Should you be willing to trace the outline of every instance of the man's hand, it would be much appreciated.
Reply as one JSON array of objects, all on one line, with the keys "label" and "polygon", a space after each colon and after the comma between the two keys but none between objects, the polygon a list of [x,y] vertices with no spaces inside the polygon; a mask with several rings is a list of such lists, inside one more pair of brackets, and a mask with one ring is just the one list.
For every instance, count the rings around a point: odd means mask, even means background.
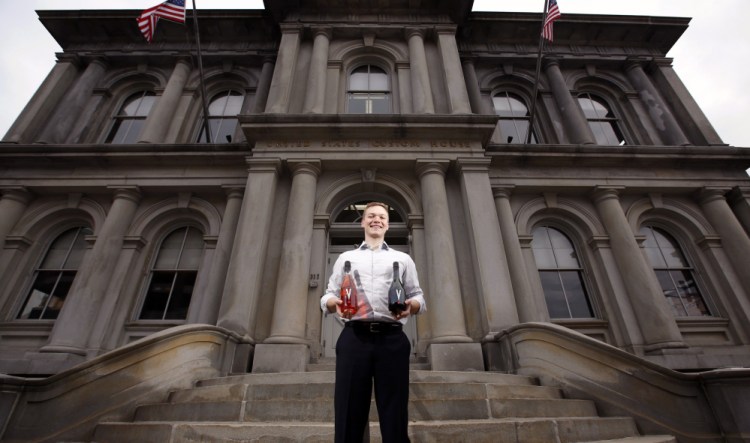
[{"label": "man's hand", "polygon": [[421,306],[419,302],[415,300],[411,299],[407,299],[405,302],[407,309],[406,309],[395,316],[396,320],[399,320],[403,318],[407,317],[411,315],[416,315],[419,311]]},{"label": "man's hand", "polygon": [[333,297],[327,300],[326,305],[327,308],[330,313],[337,313],[340,317],[350,319],[352,315],[347,313],[342,312],[341,307],[343,303],[341,299]]}]

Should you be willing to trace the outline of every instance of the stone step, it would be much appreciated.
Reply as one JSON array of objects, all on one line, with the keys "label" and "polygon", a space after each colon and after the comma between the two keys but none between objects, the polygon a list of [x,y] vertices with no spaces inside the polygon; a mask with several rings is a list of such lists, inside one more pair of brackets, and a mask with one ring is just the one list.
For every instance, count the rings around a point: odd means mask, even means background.
[{"label": "stone step", "polygon": [[[638,440],[636,427],[631,418],[564,418],[560,419],[500,419],[482,420],[414,421],[409,423],[409,434],[413,442],[460,443],[506,443],[529,442],[555,442],[566,443],[604,441],[610,440],[637,443],[671,443],[675,440]],[[118,443],[122,442],[157,443],[172,441],[197,441],[206,442],[250,441],[327,443],[333,440],[333,425],[329,423],[302,423],[292,422],[258,423],[166,422],[136,423],[103,423],[96,427],[94,441],[101,443]],[[377,422],[370,422],[371,443],[381,442]]]},{"label": "stone step", "polygon": [[[240,421],[255,422],[295,420],[304,422],[333,421],[333,402],[332,398],[322,399],[285,399],[254,399],[250,401],[210,401],[179,403],[166,403],[146,405],[138,407],[135,414],[135,421]],[[571,417],[596,417],[596,410],[593,402],[585,400],[555,399],[487,399],[479,395],[473,398],[429,399],[414,399],[409,401],[409,417],[413,420],[485,419],[492,418]],[[371,420],[377,420],[377,412],[373,402],[371,409]]]},{"label": "stone step", "polygon": [[653,436],[640,436],[620,438],[616,439],[604,440],[589,441],[583,442],[574,442],[577,443],[677,443],[677,439],[675,437],[666,435],[655,435]]},{"label": "stone step", "polygon": [[[427,382],[440,383],[444,382],[463,383],[487,383],[517,385],[539,385],[533,377],[495,372],[472,371],[463,372],[419,370],[411,370],[410,375],[410,382]],[[198,386],[206,386],[226,384],[284,384],[333,383],[336,375],[331,371],[316,371],[314,372],[272,373],[255,373],[237,374],[229,376],[203,380],[198,382]]]},{"label": "stone step", "polygon": [[[295,383],[271,385],[267,384],[237,384],[211,385],[171,392],[168,402],[173,403],[219,401],[265,400],[273,399],[310,400],[329,400],[333,398],[334,390],[334,383],[309,383],[301,384]],[[435,383],[415,382],[409,384],[410,398],[423,400],[440,399],[510,399],[514,398],[561,399],[560,390],[556,388],[526,385],[489,384],[473,383]]]}]

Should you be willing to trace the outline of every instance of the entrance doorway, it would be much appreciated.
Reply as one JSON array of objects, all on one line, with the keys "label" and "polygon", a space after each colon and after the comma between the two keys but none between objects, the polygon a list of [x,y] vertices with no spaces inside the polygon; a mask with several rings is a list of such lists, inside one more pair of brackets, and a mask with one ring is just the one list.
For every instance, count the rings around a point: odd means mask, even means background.
[{"label": "entrance doorway", "polygon": [[[365,204],[373,200],[382,201],[376,196],[370,199],[356,201],[341,208],[334,216],[330,226],[328,250],[324,283],[326,286],[332,272],[332,267],[340,253],[357,248],[363,240],[362,231],[360,223]],[[394,207],[390,207],[389,214],[389,229],[386,235],[386,241],[391,248],[410,254],[408,229],[403,215]],[[344,327],[344,322],[335,314],[323,313],[321,332],[321,342],[323,358],[335,358],[335,346],[339,336]],[[412,347],[412,354],[416,354],[417,344],[416,321],[411,318],[404,327],[404,331],[409,339]]]}]

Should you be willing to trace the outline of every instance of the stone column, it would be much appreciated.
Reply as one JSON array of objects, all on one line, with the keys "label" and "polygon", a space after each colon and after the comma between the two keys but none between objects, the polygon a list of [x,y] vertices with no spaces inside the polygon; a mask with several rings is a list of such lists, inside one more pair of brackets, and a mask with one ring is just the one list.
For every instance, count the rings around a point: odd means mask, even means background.
[{"label": "stone column", "polygon": [[2,195],[0,199],[0,253],[2,250],[7,236],[18,222],[23,214],[32,198],[32,195],[25,187],[4,187],[0,188]]},{"label": "stone column", "polygon": [[647,261],[632,232],[618,197],[618,187],[600,187],[595,190],[593,198],[602,222],[609,236],[611,248],[622,277],[629,298],[644,338],[646,351],[657,351],[664,348],[685,347],[676,322],[671,312],[652,267]]},{"label": "stone column", "polygon": [[520,322],[545,321],[538,315],[532,286],[529,280],[528,273],[510,202],[510,197],[513,187],[507,186],[494,189],[495,206],[502,236],[505,253],[507,258],[510,275]]},{"label": "stone column", "polygon": [[424,30],[416,28],[408,28],[406,32],[409,50],[413,112],[417,114],[434,114],[435,111],[433,102],[427,63],[424,45]]},{"label": "stone column", "polygon": [[48,119],[53,110],[57,106],[79,71],[74,57],[61,56],[57,62],[10,128],[3,139],[4,142],[19,143],[31,142],[42,126]]},{"label": "stone column", "polygon": [[270,88],[265,112],[273,114],[282,114],[288,112],[289,105],[300,44],[302,27],[295,25],[281,24],[281,29],[282,35],[278,55]]},{"label": "stone column", "polygon": [[119,259],[124,241],[124,237],[137,210],[141,195],[136,187],[116,187],[112,205],[102,225],[96,233],[96,240],[91,250],[86,253],[68,295],[52,330],[49,343],[39,351],[44,352],[57,352],[78,355],[86,355],[86,347],[89,337],[99,313],[99,309],[107,294],[107,287]]},{"label": "stone column", "polygon": [[248,339],[253,338],[256,321],[257,306],[261,286],[274,201],[278,176],[281,164],[280,159],[248,158],[249,172],[235,236],[221,302],[217,325],[235,332]]},{"label": "stone column", "polygon": [[503,329],[518,324],[519,320],[514,297],[514,289],[512,285],[496,210],[494,209],[492,191],[489,179],[489,169],[490,159],[461,158],[457,160],[457,168],[461,176],[461,187],[468,230],[474,253],[474,264],[478,290],[482,302],[488,328],[485,339],[491,340]]},{"label": "stone column", "polygon": [[326,81],[326,77],[328,62],[329,43],[331,36],[331,32],[330,28],[321,28],[313,28],[314,41],[308,76],[307,87],[303,109],[303,113],[314,113],[318,114],[323,113],[325,103]]},{"label": "stone column", "polygon": [[482,370],[484,366],[480,343],[472,343],[472,339],[467,335],[460,285],[445,182],[445,173],[449,164],[449,160],[417,160],[417,173],[420,179],[424,220],[428,274],[430,275],[428,309],[432,331],[428,354],[433,370],[466,370],[471,369]]},{"label": "stone column", "polygon": [[470,103],[473,113],[478,114],[494,115],[494,110],[487,109],[486,102],[482,98],[478,79],[476,73],[473,57],[462,58],[462,66]]},{"label": "stone column", "polygon": [[740,186],[733,188],[729,196],[729,200],[736,216],[747,234],[750,235],[750,187],[738,187]]},{"label": "stone column", "polygon": [[275,58],[271,57],[264,58],[261,74],[256,90],[255,101],[252,113],[256,114],[263,113],[266,107],[270,87],[274,71],[275,62]]},{"label": "stone column", "polygon": [[54,144],[62,142],[71,135],[70,133],[85,105],[92,94],[93,90],[101,79],[106,70],[106,65],[103,61],[96,59],[89,63],[82,75],[78,78],[73,87],[69,89],[51,117],[47,122],[39,138],[38,142]]},{"label": "stone column", "polygon": [[197,319],[197,323],[216,324],[227,272],[232,251],[243,198],[243,188],[230,187],[226,189],[227,200],[217,242],[208,276],[205,293],[201,300]]},{"label": "stone column", "polygon": [[574,144],[596,144],[596,140],[589,126],[586,118],[576,99],[571,95],[560,69],[559,62],[554,59],[545,59],[545,73],[548,78],[554,96],[563,119],[563,124],[569,139]]},{"label": "stone column", "polygon": [[448,96],[448,101],[451,114],[471,114],[471,108],[465,79],[463,73],[455,35],[456,31],[456,26],[438,26],[436,29],[438,46],[441,56],[445,73],[446,89]]},{"label": "stone column", "polygon": [[191,65],[189,60],[180,59],[177,63],[168,81],[164,91],[157,101],[144,122],[144,126],[138,141],[140,143],[163,143],[173,117],[177,108],[189,75],[191,71]]},{"label": "stone column", "polygon": [[640,62],[636,61],[631,61],[626,68],[628,77],[637,90],[642,101],[648,110],[650,116],[662,140],[668,145],[689,145],[690,143],[678,123],[671,111],[662,98],[659,92],[645,73]]},{"label": "stone column", "polygon": [[725,195],[730,189],[707,187],[701,190],[698,195],[698,201],[701,206],[704,215],[722,239],[722,246],[742,283],[745,292],[750,294],[750,272],[748,272],[748,264],[750,264],[750,238],[730,208]]},{"label": "stone column", "polygon": [[287,162],[293,174],[292,185],[283,237],[282,252],[277,281],[270,335],[263,344],[256,346],[252,372],[305,372],[309,356],[309,347],[305,336],[307,312],[306,313],[311,255],[311,244],[312,240],[317,179],[321,171],[320,161],[292,160]]}]

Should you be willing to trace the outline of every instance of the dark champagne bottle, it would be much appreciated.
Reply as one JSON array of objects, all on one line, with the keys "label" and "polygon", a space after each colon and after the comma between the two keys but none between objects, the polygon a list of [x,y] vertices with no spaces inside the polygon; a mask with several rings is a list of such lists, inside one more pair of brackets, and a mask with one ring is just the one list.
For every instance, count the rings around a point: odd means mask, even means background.
[{"label": "dark champagne bottle", "polygon": [[393,279],[388,294],[389,309],[395,316],[406,309],[404,289],[400,279],[399,264],[398,262],[393,262]]},{"label": "dark champagne bottle", "polygon": [[342,301],[341,309],[344,314],[353,315],[357,312],[358,307],[357,294],[357,290],[351,272],[351,265],[349,261],[345,261],[344,268],[344,274],[341,285],[340,292],[340,298]]}]

